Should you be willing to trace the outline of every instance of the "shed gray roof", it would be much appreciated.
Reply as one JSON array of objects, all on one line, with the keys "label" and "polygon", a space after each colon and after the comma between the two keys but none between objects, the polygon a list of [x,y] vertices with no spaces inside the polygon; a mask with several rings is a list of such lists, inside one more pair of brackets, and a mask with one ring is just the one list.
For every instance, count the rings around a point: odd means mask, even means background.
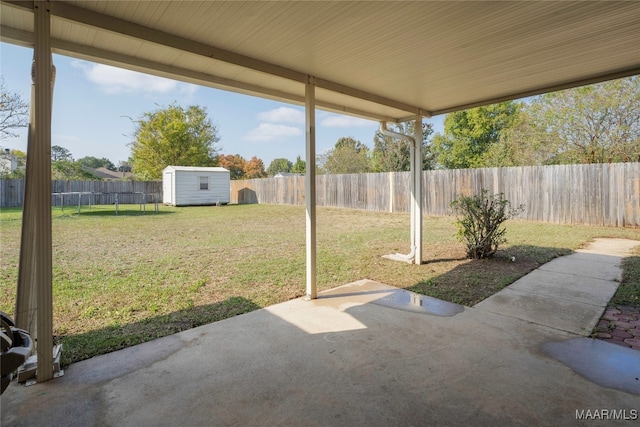
[{"label": "shed gray roof", "polygon": [[229,172],[228,170],[222,167],[204,167],[184,166],[167,166],[163,171],[163,172],[168,170],[181,171],[206,172]]}]

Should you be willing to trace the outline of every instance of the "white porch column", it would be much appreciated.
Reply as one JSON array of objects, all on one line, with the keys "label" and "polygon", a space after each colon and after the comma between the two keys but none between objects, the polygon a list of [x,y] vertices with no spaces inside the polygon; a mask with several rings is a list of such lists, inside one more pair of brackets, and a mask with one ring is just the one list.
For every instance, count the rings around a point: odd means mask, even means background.
[{"label": "white porch column", "polygon": [[16,312],[17,326],[28,329],[36,340],[37,368],[36,381],[41,382],[53,379],[53,318],[52,295],[52,237],[51,214],[51,121],[53,70],[50,37],[50,14],[48,1],[34,1],[34,61],[32,73],[33,83],[32,115],[30,124],[25,179],[25,190]]},{"label": "white porch column", "polygon": [[305,118],[306,136],[306,163],[305,186],[306,216],[306,299],[317,299],[316,280],[316,163],[315,156],[316,158],[315,107],[315,79],[310,75],[308,81],[305,87]]},{"label": "white porch column", "polygon": [[415,121],[415,132],[414,141],[415,147],[413,151],[411,170],[413,186],[412,187],[412,226],[413,240],[415,247],[415,252],[414,263],[420,265],[422,262],[422,156],[422,143],[423,139],[422,124],[422,115],[417,115]]}]

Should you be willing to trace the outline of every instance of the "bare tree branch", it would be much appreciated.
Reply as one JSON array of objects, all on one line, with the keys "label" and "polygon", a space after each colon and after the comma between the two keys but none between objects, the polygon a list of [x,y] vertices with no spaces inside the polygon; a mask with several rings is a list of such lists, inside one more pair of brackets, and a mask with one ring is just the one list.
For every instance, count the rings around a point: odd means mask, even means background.
[{"label": "bare tree branch", "polygon": [[14,131],[19,128],[28,126],[29,112],[29,106],[27,102],[23,100],[18,92],[10,92],[6,87],[4,78],[0,76],[0,141],[10,137],[16,137],[19,135]]}]

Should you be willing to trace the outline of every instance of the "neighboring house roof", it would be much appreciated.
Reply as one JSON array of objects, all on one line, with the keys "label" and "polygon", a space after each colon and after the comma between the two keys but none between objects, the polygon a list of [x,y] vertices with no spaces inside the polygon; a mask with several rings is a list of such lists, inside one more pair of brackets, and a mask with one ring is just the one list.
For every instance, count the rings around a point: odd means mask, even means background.
[{"label": "neighboring house roof", "polygon": [[180,171],[188,171],[209,172],[228,172],[228,170],[222,167],[205,167],[185,166],[167,166],[163,171],[169,170]]},{"label": "neighboring house roof", "polygon": [[297,176],[304,176],[304,174],[287,172],[279,172],[275,175],[273,176],[276,178],[280,177]]}]

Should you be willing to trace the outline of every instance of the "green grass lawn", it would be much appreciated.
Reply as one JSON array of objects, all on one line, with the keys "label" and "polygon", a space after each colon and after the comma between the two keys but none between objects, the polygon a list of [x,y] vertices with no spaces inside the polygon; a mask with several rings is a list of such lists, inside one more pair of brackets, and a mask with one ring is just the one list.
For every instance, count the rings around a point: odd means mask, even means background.
[{"label": "green grass lawn", "polygon": [[612,305],[635,306],[640,306],[640,246],[636,246],[632,251],[632,255],[624,259],[622,263],[623,271],[621,283],[616,293],[609,303]]},{"label": "green grass lawn", "polygon": [[[149,205],[146,214],[140,213],[138,205],[121,205],[117,217],[112,206],[95,206],[77,215],[74,209],[53,209],[54,334],[64,344],[63,365],[300,296],[305,293],[305,215],[303,207],[264,205],[176,208],[161,206],[157,215]],[[466,305],[474,305],[543,263],[584,245],[595,237],[620,237],[640,240],[640,229],[628,229],[554,225],[516,221],[507,224],[507,243],[493,260],[472,261],[464,258],[464,246],[454,238],[456,231],[451,217],[424,217],[424,264],[420,266],[385,260],[380,255],[398,252],[409,253],[409,215],[318,208],[318,235],[317,283],[319,291],[366,278]],[[0,213],[0,231],[1,243],[0,310],[13,314],[17,279],[21,217],[20,209],[3,209]]]}]

